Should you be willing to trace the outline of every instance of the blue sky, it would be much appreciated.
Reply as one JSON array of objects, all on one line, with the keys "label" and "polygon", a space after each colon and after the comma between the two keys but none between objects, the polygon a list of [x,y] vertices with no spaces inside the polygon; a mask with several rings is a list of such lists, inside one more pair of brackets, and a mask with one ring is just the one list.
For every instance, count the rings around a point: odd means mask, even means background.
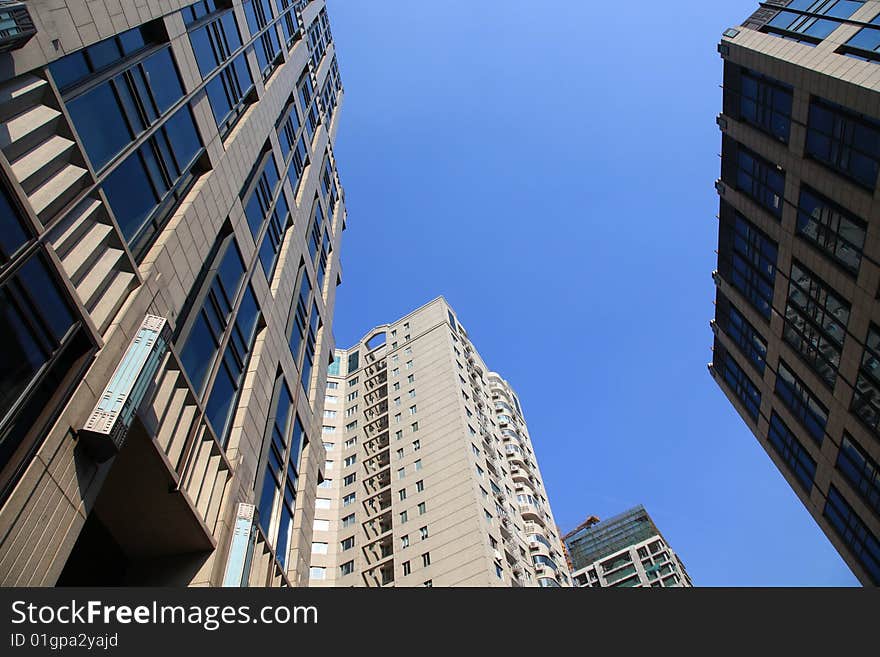
[{"label": "blue sky", "polygon": [[346,95],[336,150],[349,216],[342,249],[343,283],[338,292],[334,331],[339,347],[355,342],[373,325],[393,320],[442,293],[451,302],[488,365],[503,374],[519,392],[557,523],[566,532],[591,514],[606,518],[642,502],[684,562],[697,586],[857,585],[850,572],[707,372],[711,342],[718,201],[712,183],[719,175],[720,134],[714,120],[721,107],[721,61],[715,49],[722,30],[741,21],[757,7],[756,0],[602,3],[573,0],[328,1],[328,9]]}]

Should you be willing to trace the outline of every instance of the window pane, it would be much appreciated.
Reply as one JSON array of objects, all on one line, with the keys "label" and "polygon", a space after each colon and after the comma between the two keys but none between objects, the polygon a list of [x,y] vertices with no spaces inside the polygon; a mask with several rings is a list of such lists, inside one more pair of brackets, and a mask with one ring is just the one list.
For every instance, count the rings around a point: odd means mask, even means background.
[{"label": "window pane", "polygon": [[127,145],[133,137],[123,117],[111,84],[107,82],[67,103],[67,107],[77,131],[82,140],[90,160],[95,169],[99,170]]},{"label": "window pane", "polygon": [[166,48],[159,51],[142,62],[142,67],[159,112],[163,113],[183,97],[183,89],[173,61],[170,48]]}]

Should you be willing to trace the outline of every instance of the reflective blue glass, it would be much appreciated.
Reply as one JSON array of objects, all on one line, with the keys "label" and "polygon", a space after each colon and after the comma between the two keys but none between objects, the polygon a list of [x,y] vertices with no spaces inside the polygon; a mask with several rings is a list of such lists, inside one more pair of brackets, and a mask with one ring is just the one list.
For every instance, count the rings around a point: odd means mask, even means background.
[{"label": "reflective blue glass", "polygon": [[171,54],[170,48],[164,48],[142,62],[143,69],[158,110],[161,115],[183,97],[184,91]]},{"label": "reflective blue glass", "polygon": [[188,168],[196,156],[201,150],[202,146],[189,106],[183,107],[166,121],[164,127],[171,145],[178,170],[182,171]]},{"label": "reflective blue glass", "polygon": [[67,107],[79,135],[82,140],[90,160],[95,169],[99,170],[127,145],[131,142],[133,135],[127,124],[121,111],[111,83],[107,82],[68,102]]},{"label": "reflective blue glass", "polygon": [[774,411],[771,417],[768,432],[768,440],[777,453],[783,460],[794,475],[805,491],[809,492],[812,487],[816,471],[816,463],[795,436]]},{"label": "reflective blue glass", "polygon": [[147,181],[148,174],[140,157],[139,153],[135,152],[125,159],[104,181],[103,188],[124,236],[130,243],[143,225],[146,218],[155,206],[158,200],[151,186]]},{"label": "reflective blue glass", "polygon": [[0,188],[0,264],[1,266],[29,240],[30,234],[23,227],[18,213],[7,192],[4,188]]}]

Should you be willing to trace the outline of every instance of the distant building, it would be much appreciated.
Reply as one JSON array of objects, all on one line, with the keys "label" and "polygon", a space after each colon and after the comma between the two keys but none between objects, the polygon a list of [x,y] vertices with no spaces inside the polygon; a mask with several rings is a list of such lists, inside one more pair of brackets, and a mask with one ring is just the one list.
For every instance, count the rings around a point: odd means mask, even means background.
[{"label": "distant building", "polygon": [[569,556],[574,586],[589,587],[692,587],[692,582],[682,562],[663,537],[643,506],[638,506],[600,523],[594,516],[562,538]]},{"label": "distant building", "polygon": [[562,546],[519,400],[511,386],[485,364],[453,309],[440,297],[391,323],[373,327],[357,344],[337,352],[328,374],[322,434],[326,458],[317,490],[310,587],[402,587],[425,586],[558,587],[570,584]]}]

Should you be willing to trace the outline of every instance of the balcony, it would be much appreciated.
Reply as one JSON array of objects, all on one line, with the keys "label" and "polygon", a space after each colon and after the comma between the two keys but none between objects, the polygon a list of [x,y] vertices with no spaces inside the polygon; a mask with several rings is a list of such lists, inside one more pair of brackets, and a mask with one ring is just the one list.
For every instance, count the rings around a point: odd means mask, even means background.
[{"label": "balcony", "polygon": [[391,487],[391,480],[390,469],[387,468],[380,471],[376,474],[365,478],[364,483],[364,487],[368,494],[371,495],[378,493],[386,489]]},{"label": "balcony", "polygon": [[366,390],[371,391],[375,390],[379,388],[387,383],[387,369],[383,369],[379,374],[368,379],[364,382]]},{"label": "balcony", "polygon": [[368,456],[372,456],[384,449],[387,449],[389,445],[389,433],[386,431],[365,441],[364,446],[366,452]]},{"label": "balcony", "polygon": [[393,555],[393,534],[389,531],[372,541],[364,545],[362,551],[368,565],[373,566],[379,565]]},{"label": "balcony", "polygon": [[499,519],[500,529],[503,537],[509,540],[513,538],[514,534],[513,535],[514,526],[512,522],[509,517],[503,516]]},{"label": "balcony", "polygon": [[[137,586],[147,582],[171,586],[186,586],[199,577],[210,578],[198,572],[217,547],[216,537],[222,533],[221,525],[226,519],[221,514],[232,476],[232,466],[212,431],[199,412],[198,402],[173,352],[168,351],[161,360],[138,407],[130,409],[131,424],[116,456],[77,541],[58,580],[60,585],[106,586],[111,585]],[[265,561],[266,580],[260,585],[271,585],[279,581],[272,567],[275,558]]]},{"label": "balcony", "polygon": [[364,412],[365,419],[369,422],[374,420],[388,413],[388,403],[387,398],[380,400],[372,406],[365,409]]},{"label": "balcony", "polygon": [[381,385],[380,387],[376,388],[369,392],[364,395],[364,400],[367,405],[370,406],[374,404],[383,398],[387,396],[387,385]]},{"label": "balcony", "polygon": [[371,438],[382,432],[387,430],[389,425],[387,414],[385,414],[372,421],[371,421],[364,425],[364,432],[367,438]]},{"label": "balcony", "polygon": [[390,465],[390,458],[389,451],[387,448],[382,451],[364,460],[364,468],[368,476],[372,476],[380,473],[384,469],[388,468]]},{"label": "balcony", "polygon": [[392,586],[394,582],[394,566],[393,556],[370,566],[364,570],[363,575],[364,580],[368,587],[379,587]]},{"label": "balcony", "polygon": [[519,508],[520,513],[524,520],[527,521],[531,520],[545,526],[544,512],[536,505],[528,503],[520,503]]},{"label": "balcony", "polygon": [[391,510],[387,510],[380,515],[369,519],[362,523],[362,525],[368,541],[376,540],[392,531]]},{"label": "balcony", "polygon": [[381,514],[390,509],[392,504],[390,487],[371,496],[363,501],[363,507],[369,519]]}]

